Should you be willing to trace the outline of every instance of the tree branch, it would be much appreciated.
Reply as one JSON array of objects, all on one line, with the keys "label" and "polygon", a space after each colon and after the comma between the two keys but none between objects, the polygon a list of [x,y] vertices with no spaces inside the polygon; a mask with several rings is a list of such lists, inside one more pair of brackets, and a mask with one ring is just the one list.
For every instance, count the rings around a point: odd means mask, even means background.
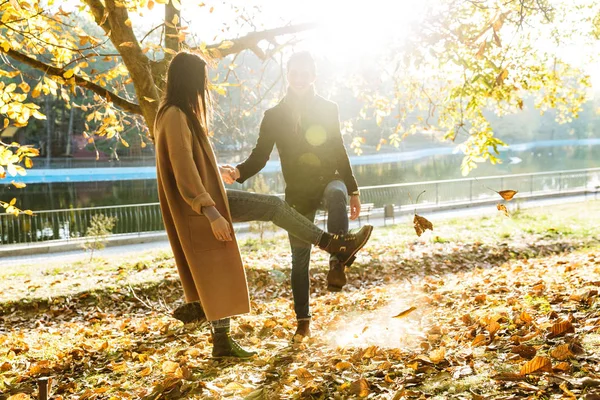
[{"label": "tree branch", "polygon": [[[141,114],[141,109],[139,105],[131,102],[101,86],[81,77],[77,75],[73,75],[74,80],[78,86],[86,88],[96,93],[126,111],[136,114]],[[40,61],[11,49],[9,49],[8,53],[9,56],[34,68],[42,71],[50,75],[64,79],[63,75],[66,71],[63,69],[48,65]]]},{"label": "tree branch", "polygon": [[[292,34],[316,28],[318,25],[315,23],[304,23],[302,24],[292,25],[261,31],[253,32],[239,38],[230,40],[225,40],[219,43],[208,45],[205,48],[215,50],[219,58],[223,58],[231,54],[235,54],[247,49],[256,49],[259,42],[263,40],[271,40],[278,36],[289,34]],[[218,48],[225,42],[231,42],[234,44],[227,48]],[[198,48],[194,48],[194,50],[198,50]],[[260,56],[260,53],[256,55]]]},{"label": "tree branch", "polygon": [[110,25],[107,18],[107,12],[103,4],[98,0],[83,0],[88,5],[96,23],[99,26],[107,33],[110,32]]}]

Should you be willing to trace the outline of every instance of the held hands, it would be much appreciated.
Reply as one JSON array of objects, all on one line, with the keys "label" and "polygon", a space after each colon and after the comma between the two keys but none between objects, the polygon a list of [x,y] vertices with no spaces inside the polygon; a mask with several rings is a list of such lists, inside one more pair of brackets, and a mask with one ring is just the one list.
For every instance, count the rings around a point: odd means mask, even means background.
[{"label": "held hands", "polygon": [[219,218],[212,222],[211,221],[211,226],[213,233],[217,240],[222,241],[232,241],[232,231],[231,226],[227,220],[221,215]]},{"label": "held hands", "polygon": [[225,166],[219,166],[219,170],[222,178],[225,183],[227,184],[231,184],[235,182],[240,176],[240,174],[238,169],[232,166],[228,165],[223,165]]},{"label": "held hands", "polygon": [[352,195],[350,198],[350,214],[351,212],[350,218],[351,220],[355,220],[360,216],[361,208],[361,204],[360,199],[358,195]]}]

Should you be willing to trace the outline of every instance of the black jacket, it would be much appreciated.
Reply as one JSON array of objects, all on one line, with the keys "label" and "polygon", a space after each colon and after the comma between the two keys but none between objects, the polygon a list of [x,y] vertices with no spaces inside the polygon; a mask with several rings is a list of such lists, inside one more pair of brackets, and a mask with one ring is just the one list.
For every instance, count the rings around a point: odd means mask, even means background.
[{"label": "black jacket", "polygon": [[286,183],[286,201],[302,213],[312,212],[317,209],[322,198],[325,187],[333,180],[343,180],[350,194],[358,189],[341,135],[338,108],[336,104],[316,95],[311,95],[299,111],[295,111],[289,95],[276,106],[266,111],[261,125],[257,144],[247,159],[237,167],[241,173],[238,182],[242,183],[259,172],[266,165],[275,144],[279,152],[283,176]]}]

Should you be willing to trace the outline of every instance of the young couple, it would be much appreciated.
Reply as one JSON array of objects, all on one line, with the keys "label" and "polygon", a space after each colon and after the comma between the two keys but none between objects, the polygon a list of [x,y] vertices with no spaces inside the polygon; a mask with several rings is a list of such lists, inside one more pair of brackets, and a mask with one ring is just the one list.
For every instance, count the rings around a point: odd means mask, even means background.
[{"label": "young couple", "polygon": [[[257,144],[246,161],[236,167],[218,165],[207,134],[211,115],[211,97],[208,88],[208,66],[199,55],[183,52],[174,57],[168,69],[166,92],[158,112],[154,128],[157,164],[158,193],[164,222],[184,291],[187,309],[205,317],[212,323],[213,357],[251,357],[254,352],[244,350],[229,335],[230,317],[250,312],[250,305],[246,277],[232,226],[233,222],[256,221],[271,221],[288,232],[292,251],[292,289],[298,326],[295,335],[310,336],[309,281],[310,246],[315,245],[330,254],[330,270],[327,277],[329,290],[339,291],[346,282],[344,269],[354,261],[355,255],[368,241],[373,227],[367,225],[354,233],[348,233],[348,217],[346,209],[349,194],[352,220],[360,215],[359,192],[341,136],[337,106],[315,94],[313,85],[316,78],[315,63],[309,53],[296,53],[289,60],[287,73],[289,88],[287,95],[279,104],[265,113]],[[242,182],[259,172],[267,162],[274,145],[278,147],[286,186],[286,199],[224,188],[224,183]],[[328,209],[328,233],[313,224],[316,211],[322,204]],[[184,319],[193,320],[188,314]]]}]

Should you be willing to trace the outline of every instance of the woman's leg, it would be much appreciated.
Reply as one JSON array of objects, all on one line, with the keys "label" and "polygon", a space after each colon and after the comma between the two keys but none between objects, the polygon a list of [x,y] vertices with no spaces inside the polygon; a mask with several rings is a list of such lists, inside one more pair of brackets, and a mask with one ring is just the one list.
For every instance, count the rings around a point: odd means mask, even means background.
[{"label": "woman's leg", "polygon": [[226,318],[218,320],[212,321],[211,320],[213,344],[212,356],[216,358],[226,357],[247,358],[251,357],[256,354],[256,352],[244,350],[237,342],[230,337],[230,318]]}]

